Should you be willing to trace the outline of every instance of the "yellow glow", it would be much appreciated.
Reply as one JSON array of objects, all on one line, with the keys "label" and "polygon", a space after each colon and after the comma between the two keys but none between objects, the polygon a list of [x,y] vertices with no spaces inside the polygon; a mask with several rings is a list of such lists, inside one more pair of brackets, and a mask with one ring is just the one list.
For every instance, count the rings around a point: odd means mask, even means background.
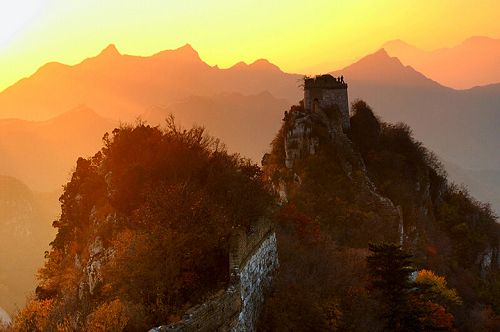
[{"label": "yellow glow", "polygon": [[500,37],[500,25],[498,19],[500,4],[499,0],[486,0],[475,2],[460,0],[388,0],[384,1],[362,0],[296,0],[238,0],[213,1],[189,0],[180,1],[160,0],[1,0],[0,47],[0,90],[29,75],[46,62],[53,61],[74,64],[97,53],[110,43],[115,43],[122,54],[149,55],[164,49],[172,49],[190,42],[207,64],[228,67],[239,61],[251,62],[259,58],[266,58],[288,72],[313,73],[337,69],[378,48],[388,40],[401,39],[417,46],[429,49],[454,45],[473,35]]},{"label": "yellow glow", "polygon": [[0,49],[8,45],[8,43],[28,25],[36,15],[40,14],[40,11],[46,0],[6,0],[0,2]]}]

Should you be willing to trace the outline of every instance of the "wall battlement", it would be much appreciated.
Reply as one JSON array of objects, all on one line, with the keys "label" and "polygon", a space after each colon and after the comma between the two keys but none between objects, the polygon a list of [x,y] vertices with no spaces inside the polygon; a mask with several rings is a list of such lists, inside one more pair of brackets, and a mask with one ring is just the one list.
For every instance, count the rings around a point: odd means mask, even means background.
[{"label": "wall battlement", "polygon": [[153,328],[150,332],[168,331],[172,332],[189,331],[255,331],[255,326],[264,298],[265,292],[270,287],[274,273],[278,265],[276,237],[272,224],[266,219],[261,219],[252,225],[249,230],[236,229],[230,239],[229,261],[230,281],[228,288],[219,291],[203,303],[193,307],[186,312],[180,321],[170,325]]}]

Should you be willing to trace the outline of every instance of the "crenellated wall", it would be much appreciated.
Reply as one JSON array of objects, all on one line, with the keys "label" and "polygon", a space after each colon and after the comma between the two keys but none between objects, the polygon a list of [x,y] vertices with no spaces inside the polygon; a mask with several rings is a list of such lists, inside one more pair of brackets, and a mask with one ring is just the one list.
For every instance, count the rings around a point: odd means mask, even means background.
[{"label": "crenellated wall", "polygon": [[180,321],[170,325],[154,328],[149,332],[175,331],[255,331],[255,326],[266,292],[271,285],[274,273],[279,264],[278,259],[276,236],[272,226],[268,220],[262,219],[251,226],[249,230],[236,230],[231,238],[229,256],[230,278],[230,284],[227,289],[218,292],[205,302],[190,309],[185,313]]}]

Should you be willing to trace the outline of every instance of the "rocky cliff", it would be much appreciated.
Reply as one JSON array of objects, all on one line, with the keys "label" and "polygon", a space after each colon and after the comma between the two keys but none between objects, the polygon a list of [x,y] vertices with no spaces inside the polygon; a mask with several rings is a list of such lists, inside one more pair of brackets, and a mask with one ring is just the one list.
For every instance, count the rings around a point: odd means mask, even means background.
[{"label": "rocky cliff", "polygon": [[[282,197],[286,200],[290,195],[295,198],[303,193],[305,188],[318,185],[319,177],[327,180],[321,184],[325,190],[329,181],[336,182],[335,186],[339,186],[338,192],[331,186],[327,202],[317,200],[314,205],[323,203],[327,206],[331,206],[334,211],[336,200],[349,201],[360,207],[363,213],[369,213],[370,217],[357,221],[377,231],[371,234],[371,240],[381,239],[382,232],[386,238],[397,239],[402,219],[400,211],[390,199],[381,195],[369,177],[362,157],[342,128],[341,114],[334,108],[321,110],[314,112],[308,111],[300,106],[293,106],[289,112],[285,112],[283,127],[274,142],[273,147],[273,153],[264,157],[263,161],[266,172]],[[325,226],[333,226],[338,221],[325,219]],[[351,218],[343,210],[335,218]],[[367,241],[366,236],[364,240],[356,239],[360,244]],[[320,166],[324,162],[328,163]]]}]

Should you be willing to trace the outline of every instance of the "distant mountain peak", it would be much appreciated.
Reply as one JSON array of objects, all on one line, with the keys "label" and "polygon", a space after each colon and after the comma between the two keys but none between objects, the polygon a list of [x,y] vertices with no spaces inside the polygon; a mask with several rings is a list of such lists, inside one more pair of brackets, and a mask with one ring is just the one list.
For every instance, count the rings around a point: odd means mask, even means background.
[{"label": "distant mountain peak", "polygon": [[199,55],[199,53],[193,48],[191,44],[188,43],[184,45],[175,49],[164,50],[159,52],[154,55],[154,57],[161,58],[167,58],[171,59],[172,58],[178,61],[185,62],[203,62]]},{"label": "distant mountain peak", "polygon": [[281,71],[279,67],[274,64],[273,64],[266,59],[259,59],[250,64],[249,67],[261,70],[276,70]]},{"label": "distant mountain peak", "polygon": [[263,71],[282,71],[279,67],[274,64],[273,64],[266,59],[259,59],[250,64],[244,63],[246,62],[241,61],[229,68],[232,69],[238,69],[245,70],[247,69]]},{"label": "distant mountain peak", "polygon": [[243,61],[239,61],[239,62],[230,67],[230,69],[243,69],[248,67],[248,64]]},{"label": "distant mountain peak", "polygon": [[404,66],[399,59],[395,57],[391,57],[388,53],[385,48],[381,48],[375,52],[366,56],[359,60],[355,63],[352,65],[363,63],[367,63],[375,65],[385,64],[398,65],[404,67]]},{"label": "distant mountain peak", "polygon": [[485,36],[471,36],[463,41],[462,44],[463,45],[476,45],[482,43],[489,43],[494,42],[499,40],[497,39]]},{"label": "distant mountain peak", "polygon": [[115,44],[109,44],[107,47],[102,50],[98,56],[102,57],[103,56],[119,56],[121,55],[117,48]]},{"label": "distant mountain peak", "polygon": [[36,74],[40,74],[42,75],[47,74],[51,74],[59,71],[64,70],[69,67],[68,65],[53,61],[54,62],[49,62],[41,66],[35,73]]},{"label": "distant mountain peak", "polygon": [[188,52],[192,52],[197,54],[197,51],[194,49],[190,43],[186,43],[186,44],[178,48],[177,50],[182,50]]},{"label": "distant mountain peak", "polygon": [[88,123],[94,121],[100,121],[104,119],[97,113],[86,105],[80,104],[74,108],[46,121],[47,123],[62,122],[66,122],[68,121],[73,122]]},{"label": "distant mountain peak", "polygon": [[382,47],[383,48],[394,46],[411,46],[411,45],[404,41],[400,39],[393,39],[395,40],[390,40],[384,43]]},{"label": "distant mountain peak", "polygon": [[380,58],[391,58],[389,54],[387,52],[385,48],[380,48],[380,49],[370,55],[369,55],[366,57],[370,56]]},{"label": "distant mountain peak", "polygon": [[410,66],[406,66],[396,57],[391,57],[383,47],[375,52],[366,56],[349,66],[341,70],[331,73],[335,76],[342,74],[348,79],[376,82],[387,84],[411,86],[420,86],[437,85],[437,83],[429,79]]},{"label": "distant mountain peak", "polygon": [[421,51],[421,50],[414,46],[400,39],[395,39],[387,42],[382,45],[382,48],[386,50],[389,54],[395,51]]},{"label": "distant mountain peak", "polygon": [[457,89],[467,89],[477,86],[481,86],[499,83],[500,67],[498,60],[500,53],[500,38],[485,36],[472,36],[456,44],[436,48],[429,50],[423,49],[398,41],[392,41],[388,42],[383,45],[390,55],[398,57],[404,63],[410,65],[418,71],[444,85]]},{"label": "distant mountain peak", "polygon": [[180,47],[173,51],[184,60],[190,59],[198,61],[201,61],[201,59],[198,52],[193,48],[191,44],[187,43],[185,45]]}]

